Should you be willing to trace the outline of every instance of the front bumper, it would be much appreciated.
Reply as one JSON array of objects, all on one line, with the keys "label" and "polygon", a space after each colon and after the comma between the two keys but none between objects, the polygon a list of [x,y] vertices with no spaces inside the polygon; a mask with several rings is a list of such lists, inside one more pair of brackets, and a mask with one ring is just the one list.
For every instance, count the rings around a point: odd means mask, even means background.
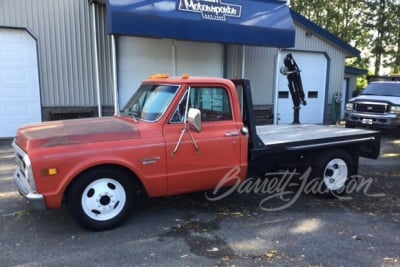
[{"label": "front bumper", "polygon": [[18,167],[14,173],[14,181],[21,195],[27,199],[32,205],[35,209],[40,210],[45,210],[47,209],[43,195],[34,192],[31,186],[26,179],[24,175],[20,170]]},{"label": "front bumper", "polygon": [[372,114],[352,112],[346,112],[345,115],[346,126],[359,126],[376,128],[387,129],[395,129],[400,127],[400,117],[395,114]]}]

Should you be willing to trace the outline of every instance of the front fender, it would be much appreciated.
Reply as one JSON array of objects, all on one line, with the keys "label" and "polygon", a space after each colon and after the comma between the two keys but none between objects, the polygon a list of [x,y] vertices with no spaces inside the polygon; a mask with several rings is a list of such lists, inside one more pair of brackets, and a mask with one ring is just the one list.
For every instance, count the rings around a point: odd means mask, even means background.
[{"label": "front fender", "polygon": [[[121,149],[114,147],[111,150],[108,145],[106,149],[84,150],[80,149],[67,151],[64,149],[62,152],[55,148],[51,150],[44,151],[33,156],[33,162],[35,179],[37,183],[37,191],[44,195],[47,208],[56,208],[60,207],[65,193],[72,181],[78,178],[80,174],[92,168],[103,165],[113,165],[125,168],[130,171],[144,186],[149,196],[162,196],[167,194],[167,188],[166,165],[165,159],[164,146],[158,146],[153,144],[152,148],[145,146],[133,149],[123,145]],[[58,169],[57,175],[51,176],[43,176],[43,169],[54,167]],[[143,164],[143,159],[154,157],[158,159],[152,164]]]}]

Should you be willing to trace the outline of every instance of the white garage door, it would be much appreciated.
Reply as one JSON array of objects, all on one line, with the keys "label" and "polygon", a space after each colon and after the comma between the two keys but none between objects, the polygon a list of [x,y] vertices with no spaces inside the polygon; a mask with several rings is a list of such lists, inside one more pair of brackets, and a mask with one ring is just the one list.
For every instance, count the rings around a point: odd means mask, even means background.
[{"label": "white garage door", "polygon": [[0,124],[0,138],[11,137],[15,136],[16,131],[21,125],[41,121],[41,110],[37,55],[36,42],[33,37],[23,30],[9,29],[0,29]]},{"label": "white garage door", "polygon": [[[307,104],[306,106],[301,105],[300,116],[300,123],[313,123],[322,124],[323,122],[324,115],[327,75],[327,58],[321,53],[293,52],[291,53],[301,71],[302,83],[306,98]],[[289,91],[287,77],[283,75],[279,74],[278,89],[278,124],[285,124],[293,122],[293,103]],[[282,52],[281,62],[279,66],[284,66],[283,61],[288,52]]]},{"label": "white garage door", "polygon": [[118,38],[118,79],[119,101],[120,109],[124,106],[143,80],[147,78],[152,74],[161,73],[166,73],[172,75],[180,75],[187,73],[193,76],[208,76],[223,77],[223,46],[219,44],[191,42],[175,41],[164,39],[154,39],[124,36]]}]

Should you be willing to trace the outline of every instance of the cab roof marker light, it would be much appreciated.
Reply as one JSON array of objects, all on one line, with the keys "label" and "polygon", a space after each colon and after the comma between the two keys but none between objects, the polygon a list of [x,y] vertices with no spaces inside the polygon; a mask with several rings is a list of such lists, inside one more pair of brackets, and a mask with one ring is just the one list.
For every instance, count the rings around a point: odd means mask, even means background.
[{"label": "cab roof marker light", "polygon": [[190,77],[190,75],[186,73],[187,74],[182,74],[182,79],[189,79]]},{"label": "cab roof marker light", "polygon": [[157,79],[168,78],[170,77],[169,74],[161,73],[157,74],[156,74],[149,76],[149,79]]}]

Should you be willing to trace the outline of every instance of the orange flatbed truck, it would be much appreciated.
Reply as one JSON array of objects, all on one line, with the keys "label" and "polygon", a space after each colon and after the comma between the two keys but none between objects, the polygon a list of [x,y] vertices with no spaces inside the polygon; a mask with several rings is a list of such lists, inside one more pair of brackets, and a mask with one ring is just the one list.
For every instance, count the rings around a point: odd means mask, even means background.
[{"label": "orange flatbed truck", "polygon": [[117,116],[46,122],[25,126],[19,129],[13,144],[16,154],[17,168],[14,175],[14,180],[20,192],[37,209],[59,208],[66,202],[74,219],[84,228],[95,231],[110,229],[118,226],[130,215],[133,204],[137,201],[139,192],[144,192],[150,197],[161,197],[214,189],[224,177],[230,174],[241,180],[272,171],[286,169],[306,170],[311,166],[314,177],[319,177],[328,191],[336,192],[342,189],[350,176],[357,173],[359,156],[377,159],[380,149],[380,136],[378,132],[359,129],[347,129],[343,127],[303,124],[293,125],[256,125],[249,81],[201,77],[156,75],[142,82],[139,88]]}]

